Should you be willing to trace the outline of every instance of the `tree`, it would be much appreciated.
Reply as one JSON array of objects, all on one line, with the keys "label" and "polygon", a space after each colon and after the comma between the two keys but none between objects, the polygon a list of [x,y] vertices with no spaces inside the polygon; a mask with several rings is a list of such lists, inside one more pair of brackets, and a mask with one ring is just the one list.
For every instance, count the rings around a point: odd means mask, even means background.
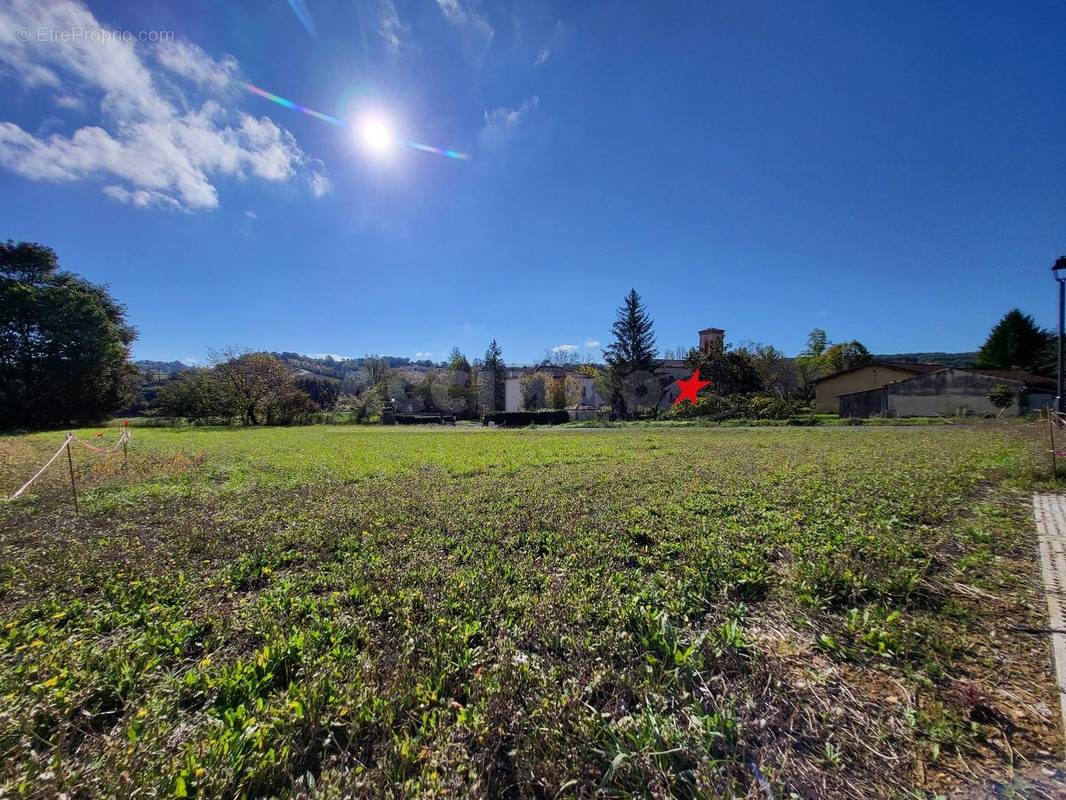
[{"label": "tree", "polygon": [[698,350],[690,351],[689,364],[693,370],[699,369],[701,379],[712,381],[709,390],[712,394],[720,396],[759,393],[765,391],[765,387],[748,351],[726,347],[721,350],[712,349],[708,354]]},{"label": "tree", "polygon": [[361,387],[372,391],[382,403],[389,402],[388,382],[392,371],[386,357],[374,355],[369,355],[364,358],[363,365],[359,375],[359,382]]},{"label": "tree", "polygon": [[278,358],[267,352],[243,352],[231,349],[218,352],[211,352],[210,359],[213,372],[229,394],[244,425],[258,425],[266,415],[271,404],[295,389],[293,375]]},{"label": "tree", "polygon": [[603,352],[608,368],[612,404],[623,414],[631,413],[634,409],[627,409],[622,387],[627,378],[640,371],[651,372],[656,355],[656,340],[653,330],[654,324],[635,289],[631,289],[617,313],[616,320],[612,326],[612,333],[615,339]]},{"label": "tree", "polygon": [[755,342],[743,342],[733,351],[748,361],[757,375],[764,391],[770,392],[780,397],[790,397],[799,385],[798,373],[790,359],[785,358],[784,354],[771,345],[767,345]]},{"label": "tree", "polygon": [[563,391],[565,407],[570,407],[579,405],[584,398],[584,385],[580,379],[571,373],[566,373],[563,378]]},{"label": "tree", "polygon": [[302,391],[322,410],[330,411],[335,409],[340,392],[340,381],[331,378],[307,376],[296,379],[296,386]]},{"label": "tree", "polygon": [[823,355],[830,343],[825,329],[816,328],[809,331],[806,348],[801,355],[812,357],[817,357]]},{"label": "tree", "polygon": [[199,424],[205,424],[213,420],[227,423],[240,416],[234,396],[213,370],[199,370],[180,373],[178,378],[164,385],[160,390],[160,415],[167,417],[182,417]]},{"label": "tree", "polygon": [[567,371],[559,375],[545,374],[544,379],[544,393],[545,405],[549,408],[556,410],[561,410],[565,408],[578,405],[581,401],[583,394],[583,386],[579,378]]},{"label": "tree", "polygon": [[476,374],[466,356],[456,347],[449,354],[446,377],[447,395],[443,403],[438,396],[437,406],[445,405],[448,411],[457,414],[464,414],[476,408],[478,394]]},{"label": "tree", "polygon": [[104,286],[98,286],[74,274],[60,271],[55,252],[41,244],[9,241],[0,245],[0,428],[36,428],[102,421],[130,399],[129,384],[135,370],[129,362],[129,349],[137,334],[126,321],[125,311]]},{"label": "tree", "polygon": [[977,355],[976,366],[987,369],[1018,369],[1038,372],[1047,370],[1047,353],[1051,337],[1049,333],[1037,325],[1032,317],[1016,308],[1007,312],[993,328]]},{"label": "tree", "polygon": [[482,402],[487,411],[503,411],[506,404],[506,368],[501,349],[494,338],[485,352],[483,370],[487,380],[483,383]]},{"label": "tree", "polygon": [[1016,395],[1010,388],[1003,384],[996,384],[987,396],[987,398],[990,402],[998,411],[997,416],[1001,416],[1014,402]]},{"label": "tree", "polygon": [[833,344],[826,349],[822,356],[827,370],[831,373],[859,367],[872,361],[872,357],[867,348],[857,340]]},{"label": "tree", "polygon": [[470,368],[469,362],[463,353],[456,347],[452,349],[448,359],[447,368],[454,371],[469,372]]},{"label": "tree", "polygon": [[580,360],[578,353],[574,350],[567,347],[555,348],[546,351],[541,363],[546,366],[552,366],[562,368],[574,368],[579,364]]},{"label": "tree", "polygon": [[279,391],[270,397],[266,405],[266,423],[270,425],[282,425],[309,424],[315,420],[315,414],[322,409],[307,393],[298,387],[294,381],[290,380],[282,384]]},{"label": "tree", "polygon": [[871,361],[872,357],[866,347],[857,340],[834,344],[830,342],[824,330],[816,328],[809,333],[806,347],[796,358],[794,362],[798,374],[799,388],[799,398],[808,402],[814,398],[814,384],[816,380],[826,375],[860,366]]},{"label": "tree", "polygon": [[522,409],[528,411],[535,410],[543,406],[546,393],[546,384],[545,375],[539,371],[527,371],[519,378],[519,385],[520,401]]}]

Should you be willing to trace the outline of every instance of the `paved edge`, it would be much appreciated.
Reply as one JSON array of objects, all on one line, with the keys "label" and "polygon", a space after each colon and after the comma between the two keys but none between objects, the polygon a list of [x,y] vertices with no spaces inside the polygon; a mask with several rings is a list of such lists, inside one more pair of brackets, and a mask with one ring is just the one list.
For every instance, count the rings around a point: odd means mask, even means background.
[{"label": "paved edge", "polygon": [[1066,732],[1066,495],[1046,494],[1033,494],[1033,505],[1038,537],[1045,596],[1047,601],[1057,690],[1060,700],[1064,732]]}]

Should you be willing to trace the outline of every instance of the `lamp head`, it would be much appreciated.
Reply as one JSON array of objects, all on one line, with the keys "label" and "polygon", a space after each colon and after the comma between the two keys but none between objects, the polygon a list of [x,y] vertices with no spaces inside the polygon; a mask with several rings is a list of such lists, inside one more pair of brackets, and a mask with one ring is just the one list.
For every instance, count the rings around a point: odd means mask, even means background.
[{"label": "lamp head", "polygon": [[1061,281],[1066,280],[1066,256],[1060,256],[1051,268],[1052,271],[1056,279]]}]

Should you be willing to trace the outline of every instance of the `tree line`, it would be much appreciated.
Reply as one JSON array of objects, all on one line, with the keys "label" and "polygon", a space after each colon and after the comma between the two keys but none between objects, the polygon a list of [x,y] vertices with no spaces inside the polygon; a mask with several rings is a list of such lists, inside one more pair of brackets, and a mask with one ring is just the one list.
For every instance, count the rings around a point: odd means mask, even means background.
[{"label": "tree line", "polygon": [[462,417],[504,408],[505,368],[500,345],[492,341],[483,360],[470,361],[456,348],[444,365],[427,372],[404,369],[410,364],[382,356],[370,355],[360,359],[361,367],[341,379],[318,375],[298,375],[281,359],[272,353],[229,350],[212,353],[207,368],[184,371],[161,385],[153,412],[162,417],[181,417],[197,423],[284,424],[306,424],[323,419],[322,413],[357,422],[377,421],[386,408],[407,412],[445,413]]},{"label": "tree line", "polygon": [[[464,417],[504,409],[507,368],[499,344],[493,339],[483,357],[470,361],[456,348],[442,364],[381,356],[336,360],[326,374],[297,374],[291,356],[231,349],[213,353],[207,367],[180,373],[177,377],[148,379],[130,363],[130,349],[137,335],[122,305],[103,287],[60,268],[55,251],[41,244],[9,241],[0,245],[0,428],[10,430],[82,425],[103,421],[121,409],[201,421],[238,422],[245,425],[306,423],[343,411],[354,421],[373,421],[389,406],[405,411],[436,411]],[[657,408],[673,380],[654,375],[659,356],[653,321],[636,290],[631,290],[618,310],[602,365],[577,363],[573,355],[548,353],[539,368],[525,371],[518,386],[520,404],[527,409],[569,407],[585,401],[581,377],[589,378],[614,415],[629,416]],[[817,378],[871,361],[870,351],[858,340],[831,342],[823,330],[814,329],[801,353],[789,359],[771,345],[743,341],[704,352],[696,348],[671,353],[713,383],[704,394],[709,398],[742,398],[749,408],[798,408],[811,403]],[[1018,309],[1012,309],[993,327],[976,357],[976,367],[1055,374],[1055,337]],[[307,365],[321,370],[318,360]]]}]

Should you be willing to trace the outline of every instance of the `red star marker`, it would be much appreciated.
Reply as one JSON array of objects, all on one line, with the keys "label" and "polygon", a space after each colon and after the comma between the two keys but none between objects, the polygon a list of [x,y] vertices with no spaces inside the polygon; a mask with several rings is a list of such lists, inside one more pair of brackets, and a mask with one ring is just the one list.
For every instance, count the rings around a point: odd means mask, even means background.
[{"label": "red star marker", "polygon": [[677,380],[676,382],[680,388],[680,393],[672,404],[678,404],[684,400],[688,400],[695,405],[698,401],[697,392],[701,389],[711,384],[711,381],[704,381],[700,380],[699,369],[696,369],[688,380]]}]

